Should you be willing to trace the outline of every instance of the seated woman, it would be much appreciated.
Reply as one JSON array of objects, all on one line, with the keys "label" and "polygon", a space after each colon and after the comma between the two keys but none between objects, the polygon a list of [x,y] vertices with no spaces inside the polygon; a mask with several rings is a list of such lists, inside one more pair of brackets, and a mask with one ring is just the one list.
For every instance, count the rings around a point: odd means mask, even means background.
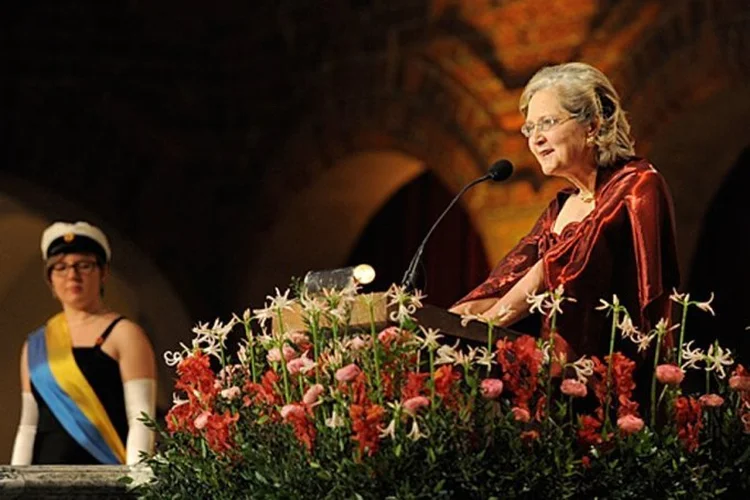
[{"label": "seated woman", "polygon": [[[602,72],[582,62],[544,68],[532,77],[521,96],[520,109],[526,120],[521,130],[545,175],[564,178],[574,186],[558,193],[530,231],[494,269],[486,280],[451,308],[451,312],[479,314],[493,318],[506,307],[512,310],[500,323],[506,327],[528,315],[527,294],[563,287],[565,295],[577,301],[564,303],[564,314],[557,316],[558,333],[567,344],[568,356],[608,353],[610,319],[596,309],[601,298],[610,301],[615,293],[639,329],[647,331],[670,312],[669,293],[679,282],[671,197],[663,177],[645,160],[635,157],[629,124],[612,84]],[[632,358],[636,357],[633,347],[622,344],[621,348]]]},{"label": "seated woman", "polygon": [[62,306],[62,311],[30,335],[23,347],[21,359],[22,410],[11,461],[11,465],[50,464],[132,464],[138,462],[140,451],[151,452],[153,445],[153,433],[138,420],[143,412],[153,417],[155,408],[155,360],[149,340],[140,327],[107,307],[102,298],[111,256],[108,240],[101,230],[84,222],[72,224],[57,222],[44,231],[41,244],[47,280],[53,294]]}]

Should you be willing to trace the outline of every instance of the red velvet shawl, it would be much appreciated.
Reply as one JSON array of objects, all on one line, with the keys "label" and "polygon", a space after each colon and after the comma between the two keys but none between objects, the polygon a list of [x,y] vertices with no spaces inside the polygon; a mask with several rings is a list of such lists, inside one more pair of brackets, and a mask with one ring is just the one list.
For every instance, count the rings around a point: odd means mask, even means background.
[{"label": "red velvet shawl", "polygon": [[[611,320],[604,312],[595,310],[600,298],[610,302],[614,293],[626,307],[636,326],[647,332],[662,317],[669,317],[671,289],[680,283],[675,243],[673,211],[671,197],[663,177],[645,160],[635,159],[619,167],[599,169],[595,194],[596,208],[581,221],[568,224],[558,236],[551,230],[565,200],[576,191],[570,187],[561,191],[540,217],[533,228],[498,264],[485,281],[458,302],[503,296],[539,259],[543,260],[546,289],[551,290],[562,284],[568,297],[576,298],[576,302],[564,302],[563,307],[564,314],[557,316],[558,331],[576,355],[602,355],[608,352]],[[619,346],[633,354],[632,347]]]}]

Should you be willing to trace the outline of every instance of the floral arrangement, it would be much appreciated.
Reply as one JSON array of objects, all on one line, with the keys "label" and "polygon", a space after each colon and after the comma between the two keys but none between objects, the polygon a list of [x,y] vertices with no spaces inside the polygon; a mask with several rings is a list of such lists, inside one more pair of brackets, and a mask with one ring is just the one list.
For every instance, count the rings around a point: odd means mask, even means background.
[{"label": "floral arrangement", "polygon": [[[393,285],[387,294],[393,326],[376,331],[373,295],[358,295],[355,287],[314,296],[301,292],[295,300],[277,290],[262,310],[247,311],[226,323],[198,324],[192,344],[164,356],[177,369],[176,393],[164,425],[149,423],[160,435],[157,453],[146,460],[155,476],[137,491],[145,498],[676,498],[713,498],[750,492],[750,372],[733,361],[731,353],[715,344],[704,351],[685,341],[687,310],[692,306],[713,314],[710,304],[676,292],[671,297],[682,309],[682,323],[671,326],[663,320],[651,332],[638,331],[616,296],[600,305],[601,313],[613,317],[609,354],[570,360],[555,344],[555,323],[567,300],[562,289],[528,297],[533,311],[547,316],[553,334],[546,340],[526,336],[494,339],[493,330],[498,318],[482,318],[489,325],[487,346],[453,346],[438,331],[418,325],[412,317],[424,297]],[[650,351],[653,365],[648,405],[635,399],[635,361],[614,350],[616,342],[633,342],[640,351]],[[352,305],[359,298],[368,306],[372,321],[367,331],[355,331],[349,323]],[[300,306],[307,327],[305,332],[285,329],[283,312],[296,303]],[[683,382],[687,372],[702,373],[700,394],[688,394]],[[246,336],[231,356],[226,340],[230,331],[241,326]]]}]

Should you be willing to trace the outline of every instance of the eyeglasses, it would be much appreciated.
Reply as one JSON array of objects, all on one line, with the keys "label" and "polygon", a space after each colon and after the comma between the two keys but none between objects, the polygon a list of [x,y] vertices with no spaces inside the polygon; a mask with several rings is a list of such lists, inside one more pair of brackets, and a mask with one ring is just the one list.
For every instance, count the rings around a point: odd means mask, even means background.
[{"label": "eyeglasses", "polygon": [[73,269],[78,275],[87,275],[92,273],[94,269],[98,267],[97,261],[93,261],[83,260],[85,261],[80,261],[70,264],[63,262],[59,262],[53,265],[51,269],[54,274],[62,276],[67,274],[69,269]]},{"label": "eyeglasses", "polygon": [[540,132],[544,132],[548,131],[556,126],[576,117],[576,115],[569,115],[564,118],[559,117],[547,116],[540,119],[535,123],[529,122],[524,123],[520,130],[525,137],[530,138],[533,134],[535,129]]}]

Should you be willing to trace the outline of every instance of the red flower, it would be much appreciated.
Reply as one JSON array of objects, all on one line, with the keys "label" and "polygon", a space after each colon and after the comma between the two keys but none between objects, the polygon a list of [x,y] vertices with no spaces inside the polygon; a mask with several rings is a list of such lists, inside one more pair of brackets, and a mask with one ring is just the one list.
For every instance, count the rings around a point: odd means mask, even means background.
[{"label": "red flower", "polygon": [[249,381],[246,383],[244,388],[247,394],[243,400],[245,406],[250,406],[251,404],[262,405],[272,407],[281,405],[283,401],[278,385],[279,377],[273,370],[269,369],[261,378],[260,384]]},{"label": "red flower", "polygon": [[513,395],[512,400],[515,407],[529,408],[529,403],[538,385],[538,377],[543,359],[543,353],[537,346],[534,338],[526,334],[513,341],[501,339],[497,343],[497,357],[503,371],[503,380],[507,388]]},{"label": "red flower", "polygon": [[738,416],[743,426],[744,433],[750,434],[750,373],[745,369],[743,365],[738,364],[733,373],[729,381],[729,386],[734,390],[739,392],[740,399],[740,403],[738,411]]},{"label": "red flower", "polygon": [[300,404],[290,404],[284,406],[281,411],[282,419],[293,426],[296,438],[304,445],[308,452],[312,452],[316,435],[316,430],[313,420],[310,418],[311,412],[310,408]]},{"label": "red flower", "polygon": [[578,431],[578,438],[580,443],[587,446],[601,444],[603,440],[600,431],[603,424],[597,419],[589,415],[584,415],[579,418],[580,427]]},{"label": "red flower", "polygon": [[181,360],[177,368],[177,372],[179,377],[175,384],[175,389],[184,391],[192,404],[200,404],[204,409],[211,407],[219,389],[216,383],[216,377],[210,366],[210,359],[200,351],[199,351]]},{"label": "red flower", "polygon": [[422,373],[408,372],[406,382],[402,389],[401,394],[402,400],[406,400],[418,396],[423,396],[427,394],[426,392],[425,381],[430,376],[429,372]]},{"label": "red flower", "polygon": [[589,456],[587,455],[586,455],[581,458],[581,464],[584,469],[589,469],[591,466],[591,461]]},{"label": "red flower", "polygon": [[699,434],[702,427],[702,410],[698,401],[691,397],[679,396],[675,402],[675,419],[679,437],[688,452],[692,452],[696,450],[699,444]]},{"label": "red flower", "polygon": [[523,423],[527,423],[531,420],[531,416],[528,410],[524,408],[518,407],[513,407],[511,410],[515,420]]},{"label": "red flower", "polygon": [[[609,402],[612,406],[617,405],[617,417],[630,415],[638,416],[638,404],[631,399],[635,384],[632,376],[635,369],[635,362],[618,352],[614,352],[612,358],[611,377],[609,389],[612,393],[608,395],[613,399]],[[594,374],[590,380],[601,407],[597,411],[603,419],[603,408],[608,397],[607,376],[609,365],[601,362],[596,356],[591,356],[594,363]],[[608,355],[605,360],[608,364],[610,360]]]},{"label": "red flower", "polygon": [[456,382],[461,379],[461,374],[453,369],[453,365],[443,365],[435,371],[435,392],[437,396],[441,397],[447,408],[453,409],[457,409],[458,402],[456,395]]},{"label": "red flower", "polygon": [[371,456],[378,452],[380,428],[385,411],[381,406],[368,402],[364,404],[352,404],[349,411],[352,422],[352,429],[354,433],[352,439],[358,442],[359,446],[359,455],[360,459],[364,454]]},{"label": "red flower", "polygon": [[196,430],[194,426],[194,421],[198,412],[194,411],[197,409],[192,404],[188,403],[184,403],[173,406],[166,415],[165,420],[167,424],[167,428],[170,434],[174,434],[176,432],[187,432],[191,434],[196,434]]},{"label": "red flower", "polygon": [[539,431],[535,430],[531,430],[525,431],[520,433],[520,437],[522,441],[526,444],[532,444],[530,443],[536,440],[540,437]]},{"label": "red flower", "polygon": [[234,445],[232,437],[232,427],[239,417],[238,413],[233,415],[229,411],[225,411],[222,415],[212,414],[208,417],[208,420],[203,430],[207,442],[210,448],[216,453],[222,453],[231,450]]}]

